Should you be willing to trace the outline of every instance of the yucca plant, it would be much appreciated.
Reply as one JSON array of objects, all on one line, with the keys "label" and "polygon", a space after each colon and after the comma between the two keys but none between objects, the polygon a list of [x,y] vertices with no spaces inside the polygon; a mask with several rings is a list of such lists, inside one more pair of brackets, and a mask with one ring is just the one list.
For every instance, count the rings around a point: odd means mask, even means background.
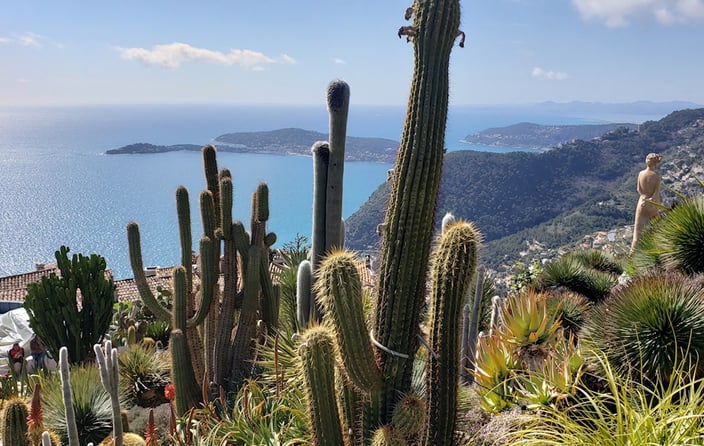
[{"label": "yucca plant", "polygon": [[663,267],[657,235],[658,226],[663,217],[656,217],[639,237],[634,250],[631,254],[626,270],[629,276],[634,276],[661,271]]},{"label": "yucca plant", "polygon": [[589,249],[582,251],[574,251],[565,255],[565,257],[570,257],[575,259],[588,268],[594,269],[600,271],[617,275],[623,274],[624,270],[623,265],[617,261],[609,254],[603,251],[595,249]]},{"label": "yucca plant", "polygon": [[593,446],[674,445],[704,445],[704,381],[689,373],[686,363],[679,363],[667,386],[661,387],[655,392],[640,382],[621,375],[603,353],[596,351],[590,354],[597,361],[607,383],[607,391],[598,391],[583,387],[579,388],[579,402],[567,410],[561,407],[547,406],[538,412],[526,413],[527,419],[525,425],[515,430],[506,440],[506,444],[525,446]]},{"label": "yucca plant", "polygon": [[586,319],[587,314],[592,304],[582,295],[563,288],[559,288],[555,290],[547,293],[547,302],[548,312],[561,321],[561,326],[567,335],[576,335],[580,330]]},{"label": "yucca plant", "polygon": [[617,283],[617,276],[611,273],[598,270],[586,265],[584,260],[574,255],[566,255],[555,261],[545,265],[534,281],[532,285],[536,290],[541,291],[562,287],[583,295],[592,302],[603,300]]},{"label": "yucca plant", "polygon": [[704,223],[704,194],[683,201],[668,213],[658,226],[655,235],[663,265],[666,269],[679,271],[686,274],[694,274],[704,272]]},{"label": "yucca plant", "polygon": [[[98,444],[112,432],[112,411],[110,397],[102,386],[98,370],[93,364],[71,368],[71,384],[73,399],[73,405],[78,433],[82,446],[86,445],[91,442]],[[58,374],[39,379],[42,386],[42,403],[45,426],[60,436],[64,444],[68,444],[68,436],[61,384]]]},{"label": "yucca plant", "polygon": [[621,365],[619,371],[633,375],[635,379],[654,385],[668,378],[681,360],[691,365],[693,376],[700,377],[704,371],[704,363],[699,359],[704,357],[704,286],[679,274],[662,274],[637,277],[623,287],[616,289],[610,298],[595,308],[582,333],[581,341],[602,351],[612,363]]},{"label": "yucca plant", "polygon": [[119,385],[122,398],[128,406],[137,405],[141,407],[153,407],[167,402],[164,396],[164,388],[170,381],[170,361],[166,353],[159,354],[153,349],[144,348],[140,345],[135,345],[120,353],[118,360],[120,377]]}]

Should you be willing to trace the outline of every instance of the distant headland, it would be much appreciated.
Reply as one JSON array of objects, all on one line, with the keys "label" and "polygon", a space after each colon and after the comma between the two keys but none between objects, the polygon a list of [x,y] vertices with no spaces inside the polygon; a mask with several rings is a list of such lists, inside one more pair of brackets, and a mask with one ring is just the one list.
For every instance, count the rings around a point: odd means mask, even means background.
[{"label": "distant headland", "polygon": [[[311,155],[311,147],[316,141],[327,140],[329,136],[324,133],[296,128],[287,128],[270,131],[228,133],[219,136],[213,141],[219,151],[226,152],[286,155]],[[348,136],[345,149],[347,161],[366,161],[388,163],[394,163],[400,142],[384,138],[354,137]],[[202,146],[191,144],[165,145],[157,145],[146,143],[137,143],[106,151],[107,155],[128,154],[149,154],[179,151],[199,151]]]}]

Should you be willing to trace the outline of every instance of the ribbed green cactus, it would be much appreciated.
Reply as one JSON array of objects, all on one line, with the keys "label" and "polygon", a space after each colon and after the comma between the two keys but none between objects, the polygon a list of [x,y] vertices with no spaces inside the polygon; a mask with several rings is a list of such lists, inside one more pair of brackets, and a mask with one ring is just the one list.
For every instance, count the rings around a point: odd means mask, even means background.
[{"label": "ribbed green cactus", "polygon": [[29,440],[27,434],[27,426],[28,408],[26,402],[19,398],[13,398],[5,402],[3,411],[2,428],[2,437],[4,444],[15,446],[29,446]]},{"label": "ribbed green cactus", "polygon": [[[445,149],[444,137],[448,106],[448,80],[449,58],[454,41],[459,34],[460,0],[416,0],[410,10],[415,14],[414,25],[400,28],[398,37],[405,35],[414,43],[415,65],[407,113],[396,165],[393,171],[391,194],[385,221],[379,226],[383,236],[371,333],[363,330],[367,327],[354,321],[361,317],[361,310],[350,308],[325,305],[328,319],[337,330],[341,362],[349,376],[369,374],[378,368],[381,372],[381,386],[376,390],[367,383],[356,387],[371,389],[359,414],[361,441],[366,444],[378,440],[380,444],[405,444],[405,440],[392,423],[392,414],[400,398],[411,391],[411,378],[417,349],[420,343],[420,324],[425,304],[425,294],[431,242],[434,232],[435,210]],[[459,353],[459,313],[475,264],[472,250],[459,244],[438,253],[435,260],[437,289],[435,326],[431,326],[439,364],[447,364],[454,377],[437,370],[427,372],[432,375],[431,402],[457,384]],[[312,259],[314,278],[319,282],[315,288],[336,296],[332,299],[324,299],[321,292],[320,301],[361,301],[361,293],[357,294],[349,265],[331,265],[336,260],[333,254],[316,269],[316,257]],[[363,342],[342,341],[341,333],[352,331],[352,325],[359,332],[354,339],[371,339],[375,349],[372,359],[355,357],[360,353],[349,351],[351,347],[358,348]],[[435,413],[439,410],[454,421],[454,399],[447,404],[433,402],[427,413]],[[329,262],[334,273],[321,277]],[[441,314],[449,315],[454,322],[441,319]],[[439,336],[446,329],[448,338]],[[452,253],[466,257],[453,258]]]},{"label": "ribbed green cactus", "polygon": [[[315,272],[325,255],[335,248],[342,248],[344,241],[344,224],[342,220],[342,205],[346,131],[350,92],[349,85],[341,80],[334,80],[327,87],[327,103],[329,115],[329,142],[317,142],[312,146],[314,176],[312,242],[310,265],[299,265],[299,279],[313,285],[315,279]],[[303,284],[298,284],[297,299],[299,306],[299,323],[303,329],[307,327],[310,319],[320,322],[321,311],[316,304],[315,293],[306,289]],[[302,310],[308,307],[308,317]],[[309,268],[310,276],[306,276]]]},{"label": "ribbed green cactus", "polygon": [[123,430],[121,412],[119,397],[119,366],[117,349],[113,348],[111,341],[107,340],[105,346],[105,352],[104,354],[100,345],[95,343],[94,348],[96,359],[100,373],[100,377],[102,385],[111,397],[114,446],[123,446]]},{"label": "ribbed green cactus", "polygon": [[322,326],[318,326],[310,329],[305,332],[299,351],[303,367],[303,375],[311,427],[313,444],[318,446],[339,445],[344,445],[336,397],[334,370],[335,358],[334,342],[328,329]]},{"label": "ribbed green cactus", "polygon": [[383,228],[383,238],[377,287],[378,293],[374,326],[374,333],[378,342],[390,350],[409,356],[382,354],[380,358],[385,382],[382,406],[382,420],[386,420],[398,398],[409,390],[414,356],[419,344],[418,336],[420,319],[425,301],[426,274],[433,231],[434,215],[445,148],[444,140],[448,106],[448,78],[450,53],[459,32],[460,11],[459,0],[416,0],[413,7],[414,17],[413,26],[401,28],[398,35],[405,34],[413,41],[415,61],[410,97],[397,160],[394,170],[389,204]]},{"label": "ribbed green cactus", "polygon": [[402,432],[394,426],[389,424],[381,427],[376,430],[371,440],[371,446],[405,446],[408,444]]},{"label": "ribbed green cactus", "polygon": [[431,276],[430,317],[428,323],[430,328],[429,343],[431,351],[426,374],[427,426],[425,433],[425,444],[442,445],[452,444],[454,432],[458,380],[459,376],[460,329],[461,309],[475,272],[477,249],[480,242],[480,234],[473,224],[460,221],[448,226],[442,235],[432,261]]},{"label": "ribbed green cactus", "polygon": [[369,393],[378,390],[381,385],[381,374],[377,365],[364,317],[362,305],[362,289],[361,282],[357,268],[357,261],[353,254],[343,251],[335,251],[327,256],[318,271],[318,280],[315,291],[327,318],[331,320],[338,346],[343,353],[340,357],[344,364],[344,371],[354,385],[362,392]]},{"label": "ribbed green cactus", "polygon": [[403,396],[403,398],[398,402],[393,411],[391,420],[393,425],[407,438],[417,435],[423,430],[426,424],[426,405],[423,399],[414,393],[410,393]]},{"label": "ribbed green cactus", "polygon": [[[233,191],[231,174],[226,168],[218,171],[215,147],[208,145],[202,151],[207,188],[200,195],[200,205],[203,233],[199,243],[199,267],[197,273],[200,279],[200,286],[193,283],[192,252],[192,240],[188,191],[183,187],[177,188],[176,201],[181,247],[183,278],[179,283],[184,297],[171,311],[158,302],[149,288],[143,266],[138,225],[133,221],[127,228],[131,265],[142,300],[159,319],[176,321],[172,328],[180,330],[186,341],[182,366],[190,368],[184,374],[192,387],[191,376],[195,378],[195,389],[189,392],[186,401],[197,402],[200,398],[203,380],[231,391],[236,390],[249,373],[253,354],[257,321],[262,319],[267,327],[276,326],[278,316],[278,287],[272,284],[269,269],[270,248],[276,240],[275,234],[266,232],[266,223],[269,216],[268,189],[265,183],[259,185],[252,199],[251,235],[246,232],[242,223],[232,219]],[[222,294],[219,285],[221,252],[222,256]],[[239,319],[234,337],[235,318]],[[238,316],[234,315],[237,308],[241,308]]]},{"label": "ribbed green cactus", "polygon": [[65,409],[65,415],[67,427],[69,446],[80,446],[73,402],[71,386],[69,365],[68,356],[68,349],[65,347],[61,347],[59,351],[59,364],[63,398]]}]

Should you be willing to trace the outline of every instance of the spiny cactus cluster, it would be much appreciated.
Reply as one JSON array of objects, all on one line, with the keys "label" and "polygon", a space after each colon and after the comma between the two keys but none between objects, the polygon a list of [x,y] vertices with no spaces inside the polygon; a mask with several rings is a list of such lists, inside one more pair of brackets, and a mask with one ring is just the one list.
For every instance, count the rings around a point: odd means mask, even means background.
[{"label": "spiny cactus cluster", "polygon": [[[268,186],[262,182],[253,194],[250,233],[246,232],[243,223],[232,218],[233,190],[231,174],[227,168],[218,171],[215,147],[208,145],[202,151],[207,189],[200,193],[200,208],[204,233],[199,242],[199,266],[195,273],[192,264],[190,208],[187,189],[182,186],[177,189],[176,199],[182,258],[181,265],[175,268],[173,274],[173,310],[169,310],[155,298],[144,273],[141,250],[139,228],[136,222],[131,222],[127,228],[131,265],[142,300],[157,317],[171,322],[172,373],[177,392],[177,408],[180,415],[202,400],[202,388],[208,388],[209,382],[233,392],[250,375],[259,319],[268,327],[276,327],[278,314],[278,287],[272,284],[269,268],[270,248],[276,241],[275,233],[266,233],[266,223],[269,217]],[[200,286],[194,279],[194,275],[200,279]]]},{"label": "spiny cactus cluster", "polygon": [[[407,406],[400,401],[411,392],[411,377],[421,337],[420,324],[425,304],[426,277],[430,258],[430,247],[434,231],[434,215],[444,152],[444,137],[448,103],[448,78],[449,56],[459,31],[459,0],[439,1],[418,0],[410,10],[415,16],[414,24],[398,31],[413,41],[415,65],[408,110],[393,178],[392,190],[385,222],[381,226],[383,239],[372,327],[368,331],[362,308],[361,285],[354,256],[343,251],[330,251],[317,268],[313,268],[316,299],[325,314],[323,328],[315,328],[316,336],[335,336],[341,371],[349,382],[339,386],[336,395],[341,407],[354,411],[352,416],[344,414],[345,428],[354,430],[353,436],[345,441],[379,444],[404,444],[409,436],[422,437],[427,444],[452,444],[459,369],[460,312],[476,268],[476,253],[480,236],[472,224],[465,222],[450,224],[440,239],[430,267],[432,279],[429,347],[431,351],[427,374],[427,404]],[[341,429],[339,419],[327,413],[324,419],[313,423],[312,430],[316,444],[321,444],[320,431],[329,432]],[[321,355],[315,355],[303,361],[307,375],[325,366]],[[401,413],[394,424],[394,414],[404,408],[425,406],[424,415]],[[321,391],[313,380],[308,380],[309,399]],[[334,378],[329,370],[325,381],[328,387]],[[326,419],[330,425],[319,426]]]}]

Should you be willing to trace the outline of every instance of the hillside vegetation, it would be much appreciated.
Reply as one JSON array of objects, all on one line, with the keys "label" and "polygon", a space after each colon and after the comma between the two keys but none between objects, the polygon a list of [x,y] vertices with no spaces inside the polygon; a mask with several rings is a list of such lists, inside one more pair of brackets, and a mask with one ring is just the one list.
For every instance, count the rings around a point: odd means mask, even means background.
[{"label": "hillside vegetation", "polygon": [[[635,176],[643,167],[646,153],[657,152],[664,154],[664,160],[659,169],[664,179],[664,190],[668,186],[680,190],[687,185],[682,181],[701,171],[704,151],[704,109],[675,111],[661,120],[644,122],[638,130],[620,128],[590,141],[578,140],[540,154],[520,152],[504,154],[470,151],[449,152],[445,157],[442,183],[436,214],[438,220],[447,212],[452,212],[455,216],[474,221],[484,235],[486,244],[482,254],[483,262],[493,268],[519,260],[518,252],[526,247],[526,243],[536,241],[548,247],[557,247],[575,242],[585,234],[631,224],[636,201]],[[379,242],[375,226],[383,222],[390,185],[384,184],[377,189],[366,203],[347,220],[347,244],[356,250],[374,250]]]}]

